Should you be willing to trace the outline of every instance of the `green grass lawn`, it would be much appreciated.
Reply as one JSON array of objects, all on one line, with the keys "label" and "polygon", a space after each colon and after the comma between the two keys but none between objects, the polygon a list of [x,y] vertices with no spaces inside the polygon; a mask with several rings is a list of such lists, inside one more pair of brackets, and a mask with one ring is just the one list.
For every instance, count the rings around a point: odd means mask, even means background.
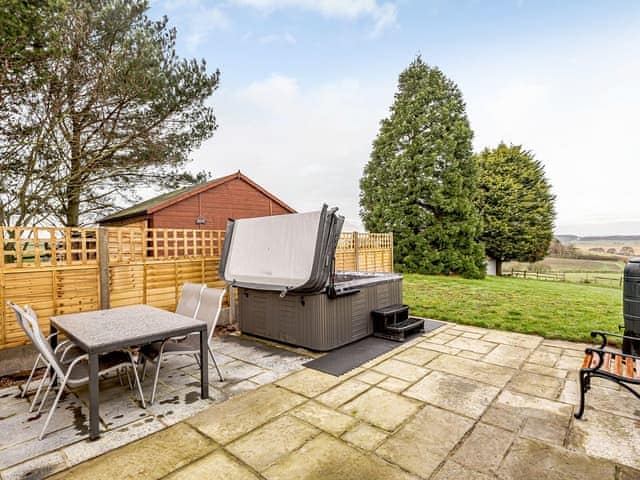
[{"label": "green grass lawn", "polygon": [[578,341],[590,340],[589,334],[592,329],[618,332],[618,325],[623,324],[622,309],[622,293],[620,289],[605,288],[592,285],[508,278],[487,277],[483,280],[469,280],[456,277],[433,276],[406,274],[404,278],[404,302],[409,305],[411,314],[464,324],[541,335],[545,337]]}]

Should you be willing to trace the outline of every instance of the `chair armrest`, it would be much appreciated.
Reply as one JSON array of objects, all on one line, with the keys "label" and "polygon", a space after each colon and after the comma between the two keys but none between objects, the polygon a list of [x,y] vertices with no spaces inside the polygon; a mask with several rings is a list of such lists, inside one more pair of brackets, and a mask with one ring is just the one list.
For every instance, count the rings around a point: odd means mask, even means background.
[{"label": "chair armrest", "polygon": [[72,341],[70,340],[65,340],[59,343],[58,344],[55,349],[54,352],[58,352],[62,347],[70,343]]},{"label": "chair armrest", "polygon": [[58,335],[59,332],[57,331],[55,332],[54,332],[47,336],[46,339],[48,341],[52,338]]}]

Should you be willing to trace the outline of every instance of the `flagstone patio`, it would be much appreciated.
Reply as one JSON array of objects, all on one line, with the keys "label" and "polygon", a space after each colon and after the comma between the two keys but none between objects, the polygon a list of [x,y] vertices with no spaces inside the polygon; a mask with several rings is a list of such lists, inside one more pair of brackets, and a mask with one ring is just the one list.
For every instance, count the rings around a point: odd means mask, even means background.
[{"label": "flagstone patio", "polygon": [[[188,479],[192,478],[257,479],[435,479],[593,479],[626,480],[640,478],[640,402],[614,384],[594,379],[583,421],[572,418],[577,399],[577,375],[585,345],[549,340],[532,336],[451,324],[413,340],[343,376],[335,377],[304,368],[278,379],[266,371],[255,373],[248,381],[261,377],[268,384],[210,407],[174,424],[139,440],[56,474],[55,479]],[[78,461],[73,448],[63,448],[1,473],[3,479],[43,477]],[[119,436],[117,429],[104,435],[104,441]],[[300,367],[300,358],[290,359],[292,369]],[[81,449],[90,450],[93,444],[83,441]],[[224,355],[231,355],[234,348],[230,342]]]}]

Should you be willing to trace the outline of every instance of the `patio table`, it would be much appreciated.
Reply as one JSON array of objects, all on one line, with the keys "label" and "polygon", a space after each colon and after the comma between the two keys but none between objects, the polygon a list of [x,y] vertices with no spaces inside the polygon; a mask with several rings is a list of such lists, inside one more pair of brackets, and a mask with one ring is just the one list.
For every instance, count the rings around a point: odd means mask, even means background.
[{"label": "patio table", "polygon": [[[52,316],[50,320],[51,332],[61,331],[89,356],[89,398],[90,440],[99,439],[99,355],[125,348],[163,340],[170,337],[182,336],[194,333],[200,333],[200,350],[201,398],[208,399],[208,375],[207,326],[205,322],[147,305],[136,305],[103,310]],[[54,348],[57,336],[53,335],[51,341]]]}]

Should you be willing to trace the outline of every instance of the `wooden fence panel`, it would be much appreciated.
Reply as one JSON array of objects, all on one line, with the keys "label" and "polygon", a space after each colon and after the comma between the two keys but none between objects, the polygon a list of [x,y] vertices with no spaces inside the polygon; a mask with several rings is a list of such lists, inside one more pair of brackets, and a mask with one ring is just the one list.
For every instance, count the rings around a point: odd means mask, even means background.
[{"label": "wooden fence panel", "polygon": [[[28,340],[17,323],[11,309],[6,306],[6,301],[31,305],[38,315],[43,331],[48,332],[49,316],[98,309],[106,303],[112,307],[145,303],[173,311],[179,299],[181,287],[185,282],[205,283],[213,287],[225,287],[225,282],[218,277],[218,268],[225,232],[210,230],[149,229],[125,227],[117,228],[42,228],[0,227],[0,349],[25,344]],[[336,253],[336,269],[346,271],[388,272],[393,270],[392,234],[365,234],[354,232],[342,234]],[[108,279],[108,289],[101,289],[101,269],[107,269],[102,278]],[[99,247],[101,243],[106,246],[104,258],[100,258]],[[106,298],[100,299],[102,290]],[[227,298],[223,305],[230,305]]]},{"label": "wooden fence panel", "polygon": [[144,277],[145,273],[143,264],[131,264],[129,265],[117,265],[109,266],[109,287],[110,303],[111,307],[116,307],[140,304],[145,302],[145,298]]}]

